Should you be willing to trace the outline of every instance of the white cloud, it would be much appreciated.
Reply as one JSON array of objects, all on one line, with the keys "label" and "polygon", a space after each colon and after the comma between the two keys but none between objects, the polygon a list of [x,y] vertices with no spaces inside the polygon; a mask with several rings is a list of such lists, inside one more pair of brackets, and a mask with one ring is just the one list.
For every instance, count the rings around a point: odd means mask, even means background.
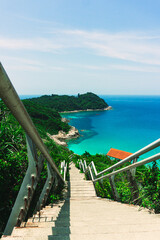
[{"label": "white cloud", "polygon": [[65,69],[64,67],[58,66],[54,66],[54,64],[48,65],[47,63],[35,60],[23,58],[7,56],[3,55],[5,56],[1,56],[1,58],[3,62],[6,66],[8,69],[13,70],[29,71],[44,72],[64,71]]},{"label": "white cloud", "polygon": [[67,44],[66,47],[74,48],[72,47],[86,48],[94,51],[94,54],[113,58],[118,59],[149,64],[153,64],[160,65],[160,35],[149,34],[141,33],[133,33],[127,32],[114,34],[112,33],[107,33],[93,32],[78,30],[63,30],[58,33],[65,36],[65,42],[63,42],[64,46],[70,39],[70,46]]},{"label": "white cloud", "polygon": [[[23,51],[25,50],[30,51],[47,52],[53,54],[68,54],[72,51],[76,52],[78,48],[78,50],[83,49],[83,53],[95,55],[126,61],[151,65],[160,66],[160,37],[159,35],[143,33],[123,32],[118,33],[96,32],[86,31],[75,29],[71,30],[57,29],[56,28],[48,32],[49,37],[43,37],[23,39],[19,38],[10,38],[0,37],[0,48],[3,49],[16,50]],[[123,69],[122,65],[118,65]],[[131,68],[127,67],[128,71]],[[33,68],[33,62],[32,65]]]},{"label": "white cloud", "polygon": [[125,71],[141,72],[156,73],[160,73],[160,71],[159,67],[145,66],[141,67],[137,66],[121,65],[117,64],[118,65],[110,65],[110,69],[113,69]]},{"label": "white cloud", "polygon": [[151,66],[145,65],[141,66],[137,65],[128,65],[127,63],[123,64],[116,64],[96,65],[91,65],[72,63],[63,64],[63,67],[59,65],[55,65],[52,63],[49,64],[47,63],[35,60],[23,58],[14,57],[6,56],[1,56],[1,58],[9,70],[18,70],[22,71],[22,70],[26,71],[47,72],[53,72],[57,71],[58,72],[67,71],[71,71],[75,69],[80,72],[84,70],[92,71],[93,73],[98,72],[103,72],[111,70],[131,71],[138,72],[159,73],[160,73],[160,69],[159,66]]},{"label": "white cloud", "polygon": [[0,37],[0,48],[12,50],[29,50],[33,51],[48,52],[55,52],[58,50],[63,48],[64,47],[60,44],[56,43],[53,41],[49,39],[45,38],[41,38],[25,39],[20,39],[8,38]]},{"label": "white cloud", "polygon": [[134,66],[126,64],[115,64],[99,65],[93,65],[73,64],[69,66],[72,70],[73,67],[74,69],[76,68],[80,70],[85,69],[89,70],[95,73],[96,72],[104,72],[110,70],[117,70],[126,71],[141,72],[156,73],[160,73],[160,68],[157,66],[150,66],[146,65],[144,66],[137,66],[139,65]]}]

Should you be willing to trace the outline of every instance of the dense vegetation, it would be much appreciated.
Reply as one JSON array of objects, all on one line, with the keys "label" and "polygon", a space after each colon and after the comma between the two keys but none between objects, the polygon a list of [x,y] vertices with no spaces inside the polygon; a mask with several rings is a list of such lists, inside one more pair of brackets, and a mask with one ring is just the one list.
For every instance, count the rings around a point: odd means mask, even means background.
[{"label": "dense vegetation", "polygon": [[46,95],[36,98],[29,99],[25,100],[25,103],[27,103],[31,101],[32,103],[41,105],[46,107],[50,107],[50,108],[60,112],[63,111],[81,110],[94,109],[103,109],[109,106],[108,105],[103,99],[102,99],[95,94],[91,93],[88,93],[84,94],[78,94],[78,96],[74,96],[60,95],[53,94],[50,96]]},{"label": "dense vegetation", "polygon": [[[7,221],[19,189],[23,180],[28,164],[27,151],[26,147],[25,134],[23,130],[5,105],[0,100],[0,151],[0,215],[0,235],[4,228]],[[37,106],[32,104],[27,106],[27,108],[31,114],[32,118],[35,123],[38,130],[46,145],[49,150],[50,154],[59,169],[60,162],[64,160],[69,161],[69,157],[71,153],[68,149],[57,145],[46,135],[46,131],[52,134],[53,132],[63,128],[63,130],[67,128],[67,124],[65,125],[61,125],[60,116],[58,113],[51,110],[49,111],[38,106],[42,114],[39,114]],[[37,189],[35,199],[33,199],[33,208],[36,201],[44,184],[47,175],[46,162],[41,174],[41,179]],[[49,202],[54,200],[60,197],[60,194],[54,191],[49,197]]]},{"label": "dense vegetation", "polygon": [[[141,166],[136,168],[135,182],[136,188],[132,185],[129,179],[128,172],[117,174],[115,177],[115,183],[118,194],[121,202],[126,203],[133,204],[137,204],[141,206],[141,207],[145,207],[152,211],[156,213],[160,213],[160,173],[158,165],[156,162],[153,162],[152,165],[146,166]],[[78,168],[80,166],[76,163],[78,159],[85,159],[88,165],[92,160],[95,165],[98,172],[99,172],[111,166],[117,162],[116,160],[110,160],[110,158],[104,155],[99,154],[91,155],[87,152],[81,156],[76,156],[72,159],[75,163]],[[105,198],[114,199],[114,198],[109,179],[104,179],[104,180],[96,182],[95,186],[96,190],[98,196]],[[88,174],[86,178],[91,178]],[[124,166],[128,165],[126,163]],[[136,198],[133,197],[136,196]]]},{"label": "dense vegetation", "polygon": [[68,132],[70,128],[70,126],[66,123],[61,121],[61,117],[59,113],[51,108],[46,106],[46,107],[33,101],[23,100],[23,102],[26,108],[34,123],[38,129],[41,134],[45,134],[47,130],[51,135],[56,134],[57,134],[59,130],[63,130],[64,132]]},{"label": "dense vegetation", "polygon": [[[0,233],[3,230],[10,213],[25,174],[28,164],[27,151],[26,147],[25,134],[21,127],[1,100],[0,103],[0,151],[0,220]],[[63,130],[65,132],[69,132],[70,126],[66,123],[61,121],[61,115],[56,111],[71,110],[93,108],[104,108],[108,106],[104,101],[94,94],[90,93],[80,95],[78,97],[60,96],[56,95],[48,96],[43,96],[38,98],[23,100],[25,106],[46,145],[50,152],[50,154],[58,167],[63,160],[69,161],[69,157],[71,153],[68,149],[57,145],[48,137],[46,133],[57,134],[59,130]],[[36,202],[46,178],[47,172],[45,163],[41,176],[41,180],[36,191],[35,202]],[[60,193],[53,192],[50,196],[48,201],[51,201],[60,197]]]},{"label": "dense vegetation", "polygon": [[[24,131],[1,100],[0,102],[0,163],[0,235],[3,230],[15,200],[27,168],[28,164],[26,144]],[[35,99],[25,100],[23,101],[28,111],[51,155],[58,168],[59,168],[61,161],[65,160],[69,162],[71,153],[67,148],[56,145],[46,134],[46,132],[53,134],[57,133],[60,130],[67,132],[70,128],[68,124],[61,121],[61,115],[56,111],[70,110],[74,110],[81,106],[81,109],[92,108],[102,108],[106,107],[102,100],[102,105],[96,105],[92,106],[91,102],[96,102],[97,96],[91,93],[87,93],[76,97],[61,96],[55,95],[49,96],[45,96]],[[133,187],[128,180],[128,176],[127,173],[123,173],[116,175],[115,180],[116,188],[121,201],[125,203],[139,204],[141,206],[148,208],[156,213],[160,213],[160,176],[159,169],[156,163],[153,163],[152,167],[145,167],[147,166],[138,167],[136,173],[136,183],[138,187],[138,198],[133,200]],[[88,164],[93,160],[95,164],[98,172],[112,165],[116,162],[104,155],[97,154],[93,156],[86,152],[86,153],[81,156],[76,155],[71,159],[76,163],[79,158],[85,158]],[[95,185],[98,196],[114,199],[109,180],[98,181]],[[33,203],[36,202],[46,178],[46,162],[41,174],[41,180],[38,186]],[[51,192],[47,203],[60,198],[60,192]],[[57,109],[55,107],[53,103],[53,98],[61,99]],[[95,101],[89,101],[88,106],[86,103],[88,99],[95,99]],[[76,105],[78,100],[82,104]],[[70,105],[66,107],[67,100]]]}]

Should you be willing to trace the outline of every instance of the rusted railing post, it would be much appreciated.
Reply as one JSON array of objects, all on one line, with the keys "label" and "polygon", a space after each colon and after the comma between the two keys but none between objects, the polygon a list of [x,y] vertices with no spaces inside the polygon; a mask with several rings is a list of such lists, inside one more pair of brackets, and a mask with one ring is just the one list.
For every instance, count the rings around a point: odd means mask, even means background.
[{"label": "rusted railing post", "polygon": [[[26,133],[27,142],[28,158],[29,163],[27,171],[22,184],[16,200],[10,216],[3,235],[10,235],[15,225],[19,226],[24,219],[26,215],[28,210],[36,187],[39,179],[43,164],[44,158],[49,163],[55,174],[55,188],[57,188],[59,184],[64,184],[64,180],[59,172],[57,167],[49,153],[43,141],[40,137],[38,132],[33,123],[30,117],[18,95],[15,89],[5,71],[1,63],[0,64],[0,97],[16,119],[20,124]],[[37,154],[36,148],[42,153],[38,159]]]},{"label": "rusted railing post", "polygon": [[110,183],[113,196],[114,200],[116,201],[120,201],[120,198],[117,190],[116,187],[114,177],[115,179],[115,175],[111,175],[113,176],[109,177],[109,181]]},{"label": "rusted railing post", "polygon": [[[127,178],[129,182],[132,196],[132,201],[133,199],[134,203],[138,203],[140,201],[139,196],[139,190],[135,177],[136,172],[136,168],[134,168],[126,172],[127,174]],[[132,163],[133,164],[137,162],[137,158],[135,158]]]},{"label": "rusted railing post", "polygon": [[54,173],[49,163],[47,163],[47,168],[48,176],[45,183],[42,191],[38,201],[35,209],[34,212],[35,214],[38,210],[39,211],[44,207],[46,202],[49,195],[49,193],[52,187],[54,181],[55,175],[54,177]]},{"label": "rusted railing post", "polygon": [[37,155],[36,148],[34,144],[28,135],[26,135],[27,145],[28,156],[28,160],[29,162],[27,171],[20,189],[16,200],[14,205],[10,216],[4,232],[4,235],[10,235],[12,231],[14,226],[20,226],[21,222],[23,221],[28,211],[32,198],[38,182],[43,165],[44,157],[43,159],[42,154],[38,159]]},{"label": "rusted railing post", "polygon": [[[136,172],[136,168],[134,168],[130,170],[132,176],[134,179]],[[136,163],[138,159],[139,158],[135,158],[134,160],[133,158],[132,164]]]}]

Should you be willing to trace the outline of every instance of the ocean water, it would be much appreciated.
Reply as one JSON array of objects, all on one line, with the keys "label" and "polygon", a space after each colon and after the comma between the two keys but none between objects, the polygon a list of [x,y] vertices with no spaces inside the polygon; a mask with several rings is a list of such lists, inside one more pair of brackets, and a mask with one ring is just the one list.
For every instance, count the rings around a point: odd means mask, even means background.
[{"label": "ocean water", "polygon": [[[107,111],[82,112],[76,113],[63,114],[63,116],[70,120],[70,125],[75,126],[79,131],[81,135],[80,138],[73,140],[69,141],[68,145],[69,149],[73,151],[78,154],[82,154],[86,151],[92,154],[100,153],[105,155],[111,147],[133,153],[154,141],[160,138],[160,96],[101,96],[109,105],[113,107],[113,110]],[[153,150],[152,153],[157,154],[160,150],[158,147],[157,149]],[[149,156],[149,153],[142,156]]]},{"label": "ocean water", "polygon": [[19,95],[19,96],[21,100],[25,99],[32,98],[40,97],[42,95]]}]

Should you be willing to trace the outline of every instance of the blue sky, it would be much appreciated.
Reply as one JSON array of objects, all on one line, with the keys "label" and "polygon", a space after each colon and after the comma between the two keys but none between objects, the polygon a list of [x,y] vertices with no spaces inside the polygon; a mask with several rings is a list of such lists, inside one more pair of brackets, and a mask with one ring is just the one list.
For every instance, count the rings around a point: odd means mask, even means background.
[{"label": "blue sky", "polygon": [[19,94],[72,94],[83,93],[89,91],[99,94],[159,95],[160,91],[160,13],[159,15],[160,4],[159,0],[96,0],[7,0],[0,0],[0,60]]}]

